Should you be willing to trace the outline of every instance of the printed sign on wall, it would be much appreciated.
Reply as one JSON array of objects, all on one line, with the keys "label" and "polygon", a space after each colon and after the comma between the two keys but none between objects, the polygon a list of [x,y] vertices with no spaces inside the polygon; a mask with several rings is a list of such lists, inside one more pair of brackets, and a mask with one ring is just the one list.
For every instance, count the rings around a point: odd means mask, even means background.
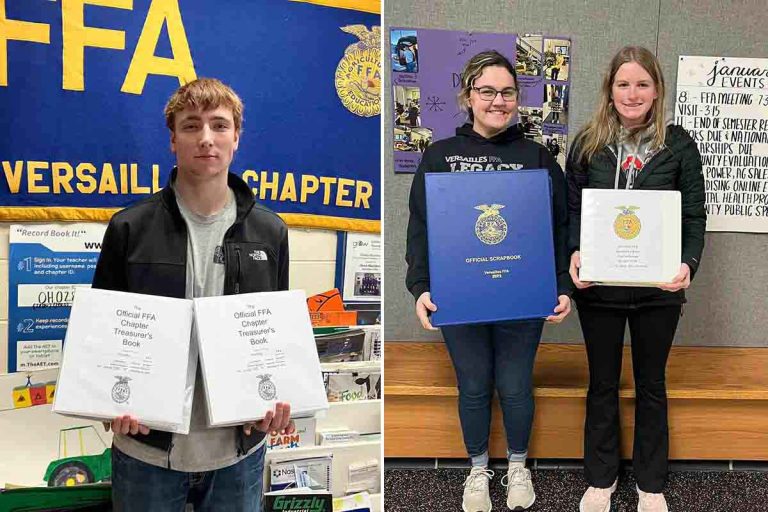
[{"label": "printed sign on wall", "polygon": [[565,165],[567,143],[571,66],[571,42],[569,38],[557,36],[505,34],[406,28],[392,28],[389,38],[394,120],[394,172],[415,172],[424,151],[433,141],[453,137],[456,128],[468,120],[466,115],[459,107],[457,100],[461,82],[461,71],[468,60],[478,53],[495,49],[509,59],[516,69],[520,93],[517,122],[521,124],[527,137],[546,146],[561,166]]},{"label": "printed sign on wall", "polygon": [[768,232],[768,59],[689,56],[681,56],[678,63],[676,106],[676,123],[685,127],[696,142],[701,153],[705,182],[708,231]]},{"label": "printed sign on wall", "polygon": [[361,233],[339,233],[337,256],[337,283],[342,293],[343,302],[381,302],[381,279],[382,275],[381,260],[381,235]]},{"label": "printed sign on wall", "polygon": [[106,226],[102,224],[60,224],[12,225],[10,230],[9,275],[8,355],[8,372],[41,370],[58,367],[62,356],[63,342],[67,327],[71,306],[78,287],[90,286],[98,259],[102,240]]}]

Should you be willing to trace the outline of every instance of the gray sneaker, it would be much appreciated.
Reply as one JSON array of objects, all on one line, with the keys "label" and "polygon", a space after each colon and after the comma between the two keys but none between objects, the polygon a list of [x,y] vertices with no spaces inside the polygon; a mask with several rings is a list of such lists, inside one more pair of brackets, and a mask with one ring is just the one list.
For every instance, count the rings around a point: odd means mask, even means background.
[{"label": "gray sneaker", "polygon": [[493,477],[494,472],[483,467],[476,466],[472,468],[470,473],[464,483],[464,488],[462,506],[463,512],[491,512],[492,506],[489,491],[489,480]]},{"label": "gray sneaker", "polygon": [[518,464],[514,465],[510,463],[508,471],[501,483],[507,488],[507,506],[510,510],[517,511],[521,511],[527,509],[532,506],[535,501],[535,494],[532,483],[530,470]]},{"label": "gray sneaker", "polygon": [[639,497],[638,508],[638,512],[669,512],[669,510],[664,495],[661,493],[647,493],[639,489],[639,486],[637,490]]},{"label": "gray sneaker", "polygon": [[583,496],[578,507],[580,512],[609,512],[611,507],[611,496],[616,491],[617,485],[617,481],[614,481],[613,485],[609,488],[605,488],[589,487]]}]

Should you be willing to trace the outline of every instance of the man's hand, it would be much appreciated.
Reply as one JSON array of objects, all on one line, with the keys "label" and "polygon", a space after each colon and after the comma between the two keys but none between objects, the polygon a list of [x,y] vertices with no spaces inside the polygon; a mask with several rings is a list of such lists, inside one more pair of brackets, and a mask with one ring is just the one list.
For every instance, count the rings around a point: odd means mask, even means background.
[{"label": "man's hand", "polygon": [[673,292],[688,288],[690,284],[690,267],[686,263],[682,263],[678,274],[674,277],[670,283],[659,285],[659,288],[666,291]]},{"label": "man's hand", "polygon": [[285,434],[291,434],[296,431],[294,422],[290,417],[291,411],[290,404],[282,402],[276,403],[274,411],[268,411],[264,419],[257,422],[253,422],[242,425],[246,435],[250,436],[253,428],[264,433],[271,433],[272,435]]},{"label": "man's hand", "polygon": [[135,435],[139,433],[145,435],[149,434],[150,430],[147,426],[140,424],[138,419],[127,414],[122,416],[117,417],[110,422],[103,422],[106,431],[110,431],[110,428],[114,433],[126,435],[129,434]]},{"label": "man's hand", "polygon": [[554,310],[555,315],[551,315],[545,318],[547,322],[556,324],[562,322],[567,316],[571,310],[571,301],[569,296],[565,295],[560,295],[558,298],[559,302],[558,306],[555,307]]},{"label": "man's hand", "polygon": [[579,270],[581,266],[580,257],[580,251],[575,251],[572,255],[570,261],[569,273],[575,286],[579,289],[584,289],[594,285],[594,282],[581,281],[579,278]]},{"label": "man's hand", "polygon": [[429,312],[434,312],[437,310],[437,306],[431,301],[431,292],[423,292],[416,301],[415,309],[416,307],[416,315],[420,322],[423,328],[428,330],[437,331],[438,329],[432,326],[429,317]]}]

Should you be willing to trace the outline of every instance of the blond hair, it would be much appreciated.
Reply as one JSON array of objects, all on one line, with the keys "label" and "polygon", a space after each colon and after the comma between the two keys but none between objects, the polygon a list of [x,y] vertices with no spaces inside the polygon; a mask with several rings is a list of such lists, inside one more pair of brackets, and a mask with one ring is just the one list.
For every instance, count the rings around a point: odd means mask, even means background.
[{"label": "blond hair", "polygon": [[174,92],[165,107],[166,126],[173,132],[175,127],[175,115],[186,108],[199,109],[206,111],[222,107],[229,108],[232,112],[236,132],[241,132],[243,117],[243,103],[234,90],[217,79],[211,78],[199,78],[182,86]]},{"label": "blond hair", "polygon": [[457,97],[459,108],[466,113],[470,122],[474,122],[474,117],[472,112],[468,105],[470,95],[475,81],[482,73],[486,67],[497,66],[505,68],[513,77],[516,89],[518,89],[518,99],[520,94],[518,86],[518,82],[516,70],[509,60],[499,52],[494,50],[490,50],[474,55],[465,65],[461,74],[461,87]]},{"label": "blond hair", "polygon": [[651,77],[655,85],[657,96],[643,125],[630,130],[628,135],[631,139],[652,126],[653,139],[651,143],[651,148],[658,148],[664,144],[666,129],[664,112],[665,96],[665,82],[658,59],[646,48],[638,46],[625,46],[611,60],[608,70],[603,79],[600,98],[598,108],[588,123],[576,136],[577,146],[580,148],[576,156],[579,161],[588,161],[605,146],[620,140],[622,132],[622,125],[613,104],[612,95],[612,88],[616,73],[623,64],[633,62],[639,64]]}]

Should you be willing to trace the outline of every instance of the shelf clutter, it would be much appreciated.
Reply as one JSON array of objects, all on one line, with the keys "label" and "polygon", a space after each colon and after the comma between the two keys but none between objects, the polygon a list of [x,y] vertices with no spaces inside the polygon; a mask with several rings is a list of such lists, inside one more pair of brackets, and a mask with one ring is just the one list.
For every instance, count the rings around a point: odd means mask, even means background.
[{"label": "shelf clutter", "polygon": [[328,411],[313,418],[295,419],[296,432],[289,435],[270,436],[267,441],[266,511],[302,510],[315,505],[317,510],[375,512],[382,510],[381,487],[382,462],[381,411],[381,325],[337,325],[352,317],[359,318],[358,314],[346,315],[337,292],[331,291],[308,299],[313,322],[316,346],[320,360],[326,392],[330,406]]}]

